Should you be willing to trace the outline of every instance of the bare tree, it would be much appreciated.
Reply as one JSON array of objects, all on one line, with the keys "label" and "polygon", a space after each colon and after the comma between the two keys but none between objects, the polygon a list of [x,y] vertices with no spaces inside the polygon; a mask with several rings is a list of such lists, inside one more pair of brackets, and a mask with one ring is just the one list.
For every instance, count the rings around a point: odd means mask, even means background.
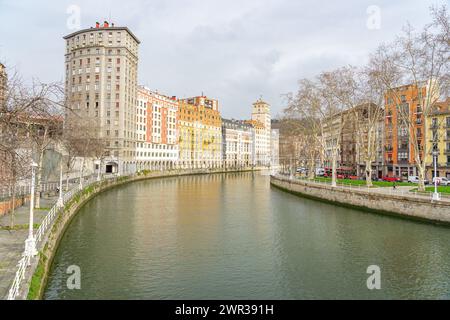
[{"label": "bare tree", "polygon": [[26,130],[18,121],[19,115],[29,108],[33,106],[34,100],[29,96],[21,78],[17,72],[14,72],[7,80],[2,89],[2,107],[0,113],[0,185],[8,187],[11,193],[10,227],[14,227],[15,210],[17,194],[17,190],[21,181],[29,177],[30,172],[31,152],[26,148],[27,140]]},{"label": "bare tree", "polygon": [[34,81],[30,89],[30,93],[34,102],[30,108],[20,115],[18,121],[25,126],[31,149],[33,149],[34,159],[38,166],[36,174],[36,188],[35,207],[40,209],[41,190],[43,178],[44,158],[46,152],[51,149],[55,149],[60,136],[62,132],[63,119],[62,114],[65,107],[62,87],[58,83],[46,84]]},{"label": "bare tree", "polygon": [[355,128],[355,135],[357,143],[357,155],[358,163],[363,162],[365,167],[365,173],[366,185],[369,187],[373,186],[372,179],[372,165],[377,159],[378,154],[382,149],[382,145],[380,146],[384,124],[384,109],[383,107],[386,88],[371,68],[365,67],[359,73],[359,85],[361,92],[361,104],[352,109],[352,115]]},{"label": "bare tree", "polygon": [[325,145],[323,130],[324,130],[322,101],[320,98],[320,93],[317,84],[310,80],[306,79],[299,80],[299,87],[296,96],[288,95],[288,106],[285,110],[286,117],[297,119],[297,127],[290,131],[297,133],[298,140],[302,142],[302,151],[306,156],[308,168],[308,179],[314,179],[317,160],[318,158],[323,165]]},{"label": "bare tree", "polygon": [[318,82],[320,97],[322,101],[320,111],[322,115],[323,131],[327,152],[326,156],[331,157],[332,169],[332,186],[337,186],[337,166],[338,158],[340,153],[343,129],[347,125],[349,118],[344,115],[361,102],[361,97],[356,76],[356,68],[350,66],[339,68],[330,72],[324,72],[318,76]]},{"label": "bare tree", "polygon": [[65,155],[66,185],[66,190],[68,187],[68,181],[71,172],[77,159],[81,159],[80,172],[79,171],[80,179],[82,178],[86,159],[91,158],[96,159],[101,161],[103,159],[106,145],[105,140],[100,137],[99,133],[99,129],[94,122],[89,121],[86,119],[81,119],[75,114],[70,114],[67,118],[64,128],[62,142]]}]

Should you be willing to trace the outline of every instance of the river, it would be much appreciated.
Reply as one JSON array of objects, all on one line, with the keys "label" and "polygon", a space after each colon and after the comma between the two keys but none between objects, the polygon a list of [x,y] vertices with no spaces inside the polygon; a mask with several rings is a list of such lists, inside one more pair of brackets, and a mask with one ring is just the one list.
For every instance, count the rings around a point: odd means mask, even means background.
[{"label": "river", "polygon": [[[409,298],[450,299],[450,228],[438,226],[353,210],[298,197],[271,187],[268,176],[250,172],[177,177],[148,180],[125,185],[100,194],[84,206],[72,221],[62,239],[53,261],[44,299],[343,299],[378,299]],[[367,268],[371,265],[379,266],[381,289],[368,290],[366,283],[368,277]],[[79,266],[81,273],[81,289],[69,289],[66,283],[70,275],[66,271],[71,265]]]}]

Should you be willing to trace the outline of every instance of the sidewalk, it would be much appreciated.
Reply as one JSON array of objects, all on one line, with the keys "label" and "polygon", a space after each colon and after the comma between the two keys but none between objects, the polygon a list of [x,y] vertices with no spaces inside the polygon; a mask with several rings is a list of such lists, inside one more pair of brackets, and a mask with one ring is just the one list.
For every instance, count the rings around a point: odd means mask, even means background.
[{"label": "sidewalk", "polygon": [[[15,210],[15,221],[14,225],[19,228],[16,230],[8,230],[4,228],[10,226],[11,213],[0,217],[0,299],[5,298],[17,270],[17,264],[24,250],[24,240],[28,237],[29,215],[29,202],[24,206],[20,207]],[[46,196],[41,199],[41,209],[34,209],[34,224],[39,225],[49,210],[56,202],[58,197],[56,196]]]}]

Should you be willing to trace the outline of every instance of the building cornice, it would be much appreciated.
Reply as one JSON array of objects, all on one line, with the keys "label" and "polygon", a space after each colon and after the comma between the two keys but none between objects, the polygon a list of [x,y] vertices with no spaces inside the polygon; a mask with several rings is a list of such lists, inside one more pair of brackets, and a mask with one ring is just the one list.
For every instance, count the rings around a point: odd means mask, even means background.
[{"label": "building cornice", "polygon": [[78,35],[81,34],[88,32],[101,31],[125,31],[129,33],[134,39],[138,44],[140,44],[140,40],[127,28],[129,27],[106,27],[96,28],[93,27],[85,29],[79,30],[63,37],[66,40]]}]

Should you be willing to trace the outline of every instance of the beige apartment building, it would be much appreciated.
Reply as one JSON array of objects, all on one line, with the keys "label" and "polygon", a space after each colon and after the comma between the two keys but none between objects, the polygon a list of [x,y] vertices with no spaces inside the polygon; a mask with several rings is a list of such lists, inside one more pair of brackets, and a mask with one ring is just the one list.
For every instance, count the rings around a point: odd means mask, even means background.
[{"label": "beige apartment building", "polygon": [[203,95],[201,96],[193,97],[179,100],[179,146],[180,150],[179,157],[179,165],[183,168],[218,168],[222,166],[222,121],[219,110],[219,103],[217,99],[212,99]]},{"label": "beige apartment building", "polygon": [[65,63],[65,87],[68,105],[72,112],[67,112],[67,121],[83,121],[92,125],[97,133],[98,137],[106,141],[106,150],[102,168],[106,172],[119,172],[120,174],[134,171],[136,167],[137,114],[136,116],[137,94],[138,50],[140,41],[127,27],[117,27],[105,21],[103,24],[96,23],[95,27],[77,31],[64,37],[66,42]]}]

